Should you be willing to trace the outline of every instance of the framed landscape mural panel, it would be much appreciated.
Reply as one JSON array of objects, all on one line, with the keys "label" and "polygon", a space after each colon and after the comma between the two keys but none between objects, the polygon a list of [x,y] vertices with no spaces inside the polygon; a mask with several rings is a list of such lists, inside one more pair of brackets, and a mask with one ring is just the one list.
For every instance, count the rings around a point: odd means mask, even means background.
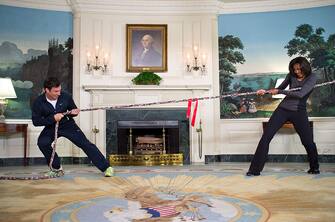
[{"label": "framed landscape mural panel", "polygon": [[72,36],[73,24],[72,14],[67,12],[33,9],[0,5],[0,77],[7,77],[11,78],[17,95],[17,99],[10,99],[5,114],[7,119],[31,119],[31,106],[36,97],[42,92],[44,79],[51,76],[57,77],[62,82],[62,89],[72,94],[73,60],[72,56],[73,42]]},{"label": "framed landscape mural panel", "polygon": [[[233,92],[248,92],[260,89],[273,89],[279,81],[287,75],[289,61],[298,56],[304,56],[311,62],[312,68],[317,75],[318,83],[327,82],[335,79],[335,27],[333,23],[335,19],[335,5],[323,7],[273,12],[230,14],[219,16],[219,61],[220,91],[221,95]],[[283,96],[259,96],[235,97],[226,98],[220,101],[220,110],[221,118],[248,118],[269,117],[281,101]],[[310,116],[320,117],[335,116],[335,85],[315,88],[307,103],[307,110]]]},{"label": "framed landscape mural panel", "polygon": [[127,24],[126,29],[126,33],[127,51],[126,55],[127,67],[127,72],[139,72],[144,70],[162,72],[167,72],[167,25],[154,24]]}]

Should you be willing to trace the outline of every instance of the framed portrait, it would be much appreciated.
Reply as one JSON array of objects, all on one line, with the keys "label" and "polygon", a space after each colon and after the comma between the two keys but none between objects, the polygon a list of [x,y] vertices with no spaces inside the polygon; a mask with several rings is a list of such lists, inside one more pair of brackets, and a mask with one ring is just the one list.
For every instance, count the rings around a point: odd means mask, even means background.
[{"label": "framed portrait", "polygon": [[126,60],[127,72],[140,72],[144,70],[148,71],[159,72],[167,72],[167,25],[161,24],[127,24],[126,29],[127,47]]}]

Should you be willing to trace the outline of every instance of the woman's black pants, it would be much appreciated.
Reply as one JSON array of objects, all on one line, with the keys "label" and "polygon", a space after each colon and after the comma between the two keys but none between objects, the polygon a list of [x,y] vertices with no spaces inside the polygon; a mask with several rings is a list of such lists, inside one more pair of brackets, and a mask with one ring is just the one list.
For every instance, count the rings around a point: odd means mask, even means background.
[{"label": "woman's black pants", "polygon": [[290,121],[293,125],[296,131],[299,136],[301,141],[307,152],[308,160],[310,165],[310,169],[319,169],[318,156],[316,145],[313,140],[313,133],[311,127],[310,127],[306,110],[291,111],[278,107],[274,112],[269,121],[260,140],[253,158],[248,172],[255,173],[260,173],[263,169],[268,155],[269,149],[269,145],[272,139],[276,133],[282,126],[286,121]]}]

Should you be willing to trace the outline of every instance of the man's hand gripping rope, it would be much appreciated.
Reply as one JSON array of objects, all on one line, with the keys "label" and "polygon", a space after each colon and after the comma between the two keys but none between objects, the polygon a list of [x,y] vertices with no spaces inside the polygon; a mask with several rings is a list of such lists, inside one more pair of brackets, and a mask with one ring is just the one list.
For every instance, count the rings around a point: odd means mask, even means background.
[{"label": "man's hand gripping rope", "polygon": [[77,115],[78,114],[80,110],[76,108],[74,112],[73,110],[62,113],[58,113],[54,115],[54,117],[56,121],[55,127],[54,140],[51,145],[52,149],[52,153],[49,164],[49,168],[52,170],[56,170],[52,167],[52,165],[54,158],[56,150],[56,147],[58,136],[59,121],[65,116],[71,114]]}]

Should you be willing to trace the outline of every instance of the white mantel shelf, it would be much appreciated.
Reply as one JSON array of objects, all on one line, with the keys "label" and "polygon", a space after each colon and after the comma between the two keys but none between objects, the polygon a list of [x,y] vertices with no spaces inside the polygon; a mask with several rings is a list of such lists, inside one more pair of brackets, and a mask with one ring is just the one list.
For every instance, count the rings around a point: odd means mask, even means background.
[{"label": "white mantel shelf", "polygon": [[83,85],[83,89],[86,91],[123,91],[150,90],[209,90],[211,89],[211,85],[172,85],[166,86],[162,85],[158,86],[148,85],[130,85],[126,86],[116,85]]}]

